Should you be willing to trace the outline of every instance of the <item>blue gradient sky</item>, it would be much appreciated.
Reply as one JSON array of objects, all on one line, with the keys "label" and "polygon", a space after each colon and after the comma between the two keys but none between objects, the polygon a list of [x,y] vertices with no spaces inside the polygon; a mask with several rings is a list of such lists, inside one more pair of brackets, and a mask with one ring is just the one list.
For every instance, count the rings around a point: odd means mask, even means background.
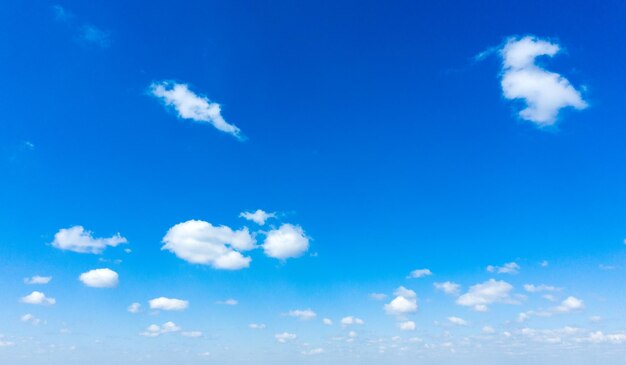
[{"label": "blue gradient sky", "polygon": [[[8,0],[0,13],[0,99],[3,105],[0,126],[0,362],[8,364],[168,364],[172,363],[269,364],[465,364],[624,364],[626,337],[625,301],[626,237],[626,74],[622,71],[626,56],[626,4],[619,1],[506,1],[323,1],[306,3],[289,1],[97,1],[31,2]],[[248,268],[224,270],[185,261],[161,247],[170,227],[194,219],[238,229],[248,226],[261,246],[267,233],[287,223],[302,227],[310,248],[297,257],[282,260],[265,255],[262,247],[244,253],[252,259]],[[553,126],[542,127],[517,115],[525,100],[507,100],[501,87],[503,45],[510,39],[530,35],[562,47],[556,56],[537,60],[538,66],[567,78],[588,105],[586,109],[562,108]],[[151,92],[151,85],[166,81],[187,85],[192,92],[220,104],[222,118],[240,128],[244,142],[205,123],[185,119]],[[82,225],[97,238],[120,234],[129,242],[96,254],[82,254],[52,246],[57,231]],[[509,299],[491,303],[485,313],[456,302],[473,286],[492,279],[512,285]],[[403,316],[389,315],[384,308],[400,285],[415,291],[418,310]],[[80,283],[80,273],[106,267],[120,274],[116,288],[93,288]],[[148,300],[162,296],[187,300],[190,306],[182,311],[150,310]],[[239,213],[261,209],[278,215],[261,226],[239,217]],[[182,329],[154,337],[141,336],[148,326],[172,321]],[[57,299],[55,305],[31,305],[19,300],[35,290]],[[447,295],[433,286],[446,280],[460,285],[459,293]],[[510,263],[520,266],[516,273],[489,272],[485,268]],[[316,317],[305,321],[285,314],[298,309],[315,311]],[[34,275],[52,276],[47,285],[26,285],[23,280]],[[570,296],[585,304],[566,312],[557,309]],[[530,293],[523,284],[555,286],[554,292]],[[406,279],[413,269],[430,269],[431,276]],[[341,326],[345,316],[359,317],[365,324]],[[402,332],[398,324],[413,320],[416,329]],[[297,336],[281,344],[275,336],[284,332]],[[142,304],[139,314],[126,311],[133,301]],[[180,336],[184,331],[201,331],[200,338]],[[448,317],[460,317],[469,324],[454,325]],[[519,314],[534,311],[529,320],[518,321]],[[372,299],[372,292],[388,295],[383,300]],[[264,329],[249,329],[250,323],[265,324]],[[232,297],[238,305],[217,304]],[[20,320],[29,313],[40,322]]]}]

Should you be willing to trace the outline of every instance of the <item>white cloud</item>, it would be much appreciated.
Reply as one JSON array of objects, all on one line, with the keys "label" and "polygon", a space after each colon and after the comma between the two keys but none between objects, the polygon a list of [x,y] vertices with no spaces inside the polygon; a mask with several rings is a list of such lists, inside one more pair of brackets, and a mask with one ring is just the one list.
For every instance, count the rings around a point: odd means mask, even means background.
[{"label": "white cloud", "polygon": [[285,343],[290,342],[296,339],[297,337],[297,335],[292,333],[284,332],[282,333],[276,334],[275,337],[276,341],[280,343]]},{"label": "white cloud", "polygon": [[181,335],[185,337],[196,338],[202,337],[203,333],[200,331],[184,331],[186,332],[181,332]]},{"label": "white cloud", "polygon": [[0,340],[0,348],[3,347],[11,347],[15,346],[15,343],[11,341],[8,341]]},{"label": "white cloud", "polygon": [[567,79],[558,74],[546,70],[535,63],[537,57],[544,56],[552,57],[560,51],[560,45],[529,36],[522,38],[510,38],[500,52],[503,59],[503,68],[501,84],[504,96],[508,99],[520,99],[525,101],[527,107],[519,112],[521,118],[532,122],[540,126],[545,126],[554,124],[560,110],[566,107],[573,107],[579,110],[585,109],[587,105],[579,93],[570,83]]},{"label": "white cloud", "polygon": [[492,334],[496,332],[494,328],[491,326],[485,326],[482,328],[482,332],[486,334]]},{"label": "white cloud", "polygon": [[67,250],[80,253],[101,254],[106,247],[115,247],[120,244],[127,243],[127,239],[123,237],[118,233],[112,237],[106,238],[95,238],[92,236],[92,232],[85,230],[83,226],[75,226],[65,229],[61,229],[55,234],[52,246],[62,250]]},{"label": "white cloud", "polygon": [[460,285],[456,283],[448,281],[441,283],[434,283],[434,287],[438,290],[440,290],[449,295],[458,295],[460,292]]},{"label": "white cloud", "polygon": [[303,350],[302,353],[304,355],[310,356],[314,355],[318,355],[323,353],[325,352],[324,349],[320,348],[312,348],[314,349],[307,350]]},{"label": "white cloud", "polygon": [[394,291],[395,298],[389,303],[385,304],[384,308],[387,314],[401,316],[416,312],[418,308],[417,301],[416,293],[413,291],[402,286]]},{"label": "white cloud", "polygon": [[269,213],[264,211],[260,209],[259,209],[254,212],[242,212],[239,216],[243,218],[254,222],[261,226],[265,224],[266,220],[276,217],[276,213],[273,212]]},{"label": "white cloud", "polygon": [[554,311],[562,313],[565,313],[580,310],[584,308],[584,302],[576,297],[570,296],[563,300],[561,304],[555,308],[554,307]]},{"label": "white cloud", "polygon": [[495,303],[506,303],[510,304],[515,303],[510,297],[510,293],[513,288],[510,284],[504,281],[498,281],[491,279],[480,284],[474,285],[469,288],[468,292],[457,298],[456,303],[463,306],[471,307],[477,311],[487,311],[490,304]]},{"label": "white cloud", "polygon": [[32,293],[28,295],[21,298],[22,303],[38,305],[52,305],[56,303],[56,302],[55,298],[53,298],[47,297],[44,293],[37,291],[33,291]]},{"label": "white cloud", "polygon": [[149,305],[151,309],[170,311],[181,311],[187,309],[189,305],[189,301],[173,298],[160,297],[149,300]]},{"label": "white cloud", "polygon": [[459,317],[452,316],[447,318],[450,323],[459,326],[467,326],[469,323],[465,320]]},{"label": "white cloud", "polygon": [[177,325],[171,321],[167,322],[160,326],[155,324],[148,326],[144,332],[139,334],[146,337],[156,337],[164,334],[181,331],[181,328]]},{"label": "white cloud", "polygon": [[416,329],[416,325],[414,321],[405,321],[398,323],[399,330],[406,331],[413,331]]},{"label": "white cloud", "polygon": [[247,251],[255,248],[255,240],[246,227],[236,231],[226,226],[214,226],[207,222],[198,220],[190,220],[171,227],[163,239],[164,245],[161,249],[170,251],[178,257],[191,263],[208,265],[216,269],[236,270],[248,267],[252,258],[241,255],[240,251]]},{"label": "white cloud", "polygon": [[537,285],[530,284],[526,284],[523,286],[526,291],[531,293],[546,292],[550,292],[559,291],[560,289],[553,286],[551,286],[543,284]]},{"label": "white cloud", "polygon": [[513,262],[509,262],[511,263],[507,263],[502,266],[495,266],[489,265],[486,269],[488,272],[502,274],[518,274],[520,269],[520,267],[517,263]]},{"label": "white cloud", "polygon": [[307,251],[309,247],[309,239],[305,234],[303,230],[300,226],[288,224],[283,224],[278,229],[274,229],[268,232],[265,240],[263,246],[264,251],[267,256],[283,260],[289,258],[299,257]]},{"label": "white cloud", "polygon": [[267,328],[265,324],[251,323],[250,325],[249,323],[249,328],[252,329],[256,329],[258,330]]},{"label": "white cloud", "polygon": [[42,276],[36,275],[29,278],[24,278],[24,283],[28,285],[42,284],[41,285],[47,284],[52,280],[52,276]]},{"label": "white cloud", "polygon": [[141,304],[136,302],[134,302],[127,307],[127,311],[134,314],[139,312],[141,308]]},{"label": "white cloud", "polygon": [[297,318],[301,320],[310,320],[316,317],[316,313],[310,309],[300,310],[296,309],[298,310],[291,310],[287,313],[285,314],[288,316]]},{"label": "white cloud", "polygon": [[238,301],[235,299],[231,298],[223,301],[218,301],[217,304],[225,305],[234,306],[238,304]]},{"label": "white cloud", "polygon": [[605,334],[601,331],[597,331],[589,334],[587,341],[594,343],[604,343],[621,344],[626,342],[626,334],[622,333]]},{"label": "white cloud", "polygon": [[359,325],[363,325],[364,323],[365,322],[361,319],[353,316],[345,316],[347,317],[343,317],[340,322],[342,326]]},{"label": "white cloud", "polygon": [[28,323],[29,323],[33,325],[39,325],[41,322],[41,320],[33,315],[29,313],[24,315],[19,319],[23,322]]},{"label": "white cloud", "polygon": [[368,296],[372,299],[375,300],[383,300],[387,298],[388,296],[386,294],[380,293],[372,293]]},{"label": "white cloud", "polygon": [[153,83],[150,88],[152,95],[160,99],[166,106],[173,107],[177,112],[179,117],[185,119],[190,119],[199,122],[205,122],[210,124],[220,131],[230,134],[240,140],[244,139],[239,128],[234,125],[227,123],[221,115],[221,108],[219,104],[210,101],[207,97],[198,95],[193,92],[189,89],[187,84],[183,84],[165,81],[163,82]]},{"label": "white cloud", "polygon": [[333,324],[333,321],[332,320],[328,318],[325,318],[322,320],[323,324],[324,324],[329,326]]},{"label": "white cloud", "polygon": [[96,269],[83,273],[79,276],[79,280],[85,285],[90,287],[99,288],[111,288],[116,287],[119,283],[119,275],[114,271],[107,268],[100,269]]},{"label": "white cloud", "polygon": [[420,278],[432,275],[432,273],[429,269],[425,268],[426,269],[417,269],[412,271],[408,276],[408,278]]}]

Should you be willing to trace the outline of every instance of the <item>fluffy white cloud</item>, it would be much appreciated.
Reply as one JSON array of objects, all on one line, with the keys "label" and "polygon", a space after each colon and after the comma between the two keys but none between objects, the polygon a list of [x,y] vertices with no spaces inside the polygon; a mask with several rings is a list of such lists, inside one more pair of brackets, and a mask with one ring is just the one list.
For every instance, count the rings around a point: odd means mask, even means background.
[{"label": "fluffy white cloud", "polygon": [[266,220],[276,217],[276,213],[273,212],[269,213],[264,211],[260,209],[259,209],[254,212],[242,212],[239,216],[243,218],[254,222],[261,226],[265,224]]},{"label": "fluffy white cloud", "polygon": [[621,344],[626,342],[626,334],[622,333],[605,334],[601,331],[597,331],[589,334],[587,341],[594,343],[604,343]]},{"label": "fluffy white cloud", "polygon": [[267,328],[265,324],[251,323],[250,325],[249,323],[249,328],[252,329],[256,329],[258,330]]},{"label": "fluffy white cloud", "polygon": [[342,326],[359,325],[363,325],[364,323],[365,322],[361,319],[353,316],[345,316],[347,317],[343,317],[340,322]]},{"label": "fluffy white cloud", "polygon": [[53,298],[47,297],[44,293],[37,291],[33,291],[32,293],[28,295],[21,298],[22,303],[38,305],[52,305],[56,303],[56,302],[55,298]]},{"label": "fluffy white cloud", "polygon": [[448,281],[441,283],[433,283],[434,287],[438,290],[440,290],[449,295],[458,295],[460,291],[460,285],[456,283]]},{"label": "fluffy white cloud", "polygon": [[83,273],[79,276],[79,280],[85,285],[90,287],[99,288],[111,288],[116,287],[119,283],[119,275],[114,271],[107,268],[100,269],[96,269]]},{"label": "fluffy white cloud", "polygon": [[413,331],[416,329],[416,325],[414,321],[405,321],[398,323],[398,328],[403,331]]},{"label": "fluffy white cloud", "polygon": [[332,320],[328,318],[325,318],[322,320],[323,324],[324,324],[329,326],[333,324],[333,321]]},{"label": "fluffy white cloud", "polygon": [[500,51],[503,59],[503,68],[501,84],[504,96],[508,99],[520,99],[525,101],[527,107],[519,112],[520,117],[541,126],[553,125],[560,110],[566,107],[573,107],[579,110],[585,109],[587,105],[577,90],[572,86],[568,80],[557,73],[550,72],[542,68],[535,63],[537,57],[544,56],[552,57],[560,51],[560,45],[533,37],[511,38]]},{"label": "fluffy white cloud", "polygon": [[571,296],[570,296],[563,300],[561,304],[555,308],[554,307],[554,311],[564,313],[580,310],[584,308],[584,304],[583,301],[575,297]]},{"label": "fluffy white cloud", "polygon": [[127,307],[127,311],[134,314],[138,313],[141,309],[141,304],[136,302],[134,302]]},{"label": "fluffy white cloud", "polygon": [[389,303],[385,304],[384,308],[387,313],[391,315],[403,316],[412,313],[416,312],[418,308],[417,301],[417,297],[415,292],[402,286],[394,291],[395,298]]},{"label": "fluffy white cloud", "polygon": [[217,304],[225,305],[234,306],[238,304],[238,302],[236,299],[230,298],[223,301],[218,301]]},{"label": "fluffy white cloud", "polygon": [[234,125],[227,123],[221,114],[221,108],[219,104],[210,101],[207,97],[198,95],[191,91],[186,84],[177,83],[164,81],[164,82],[153,83],[150,88],[151,94],[162,100],[165,105],[172,107],[177,111],[180,118],[193,120],[199,122],[205,122],[210,124],[220,131],[230,134],[241,140],[244,139],[239,128]]},{"label": "fluffy white cloud", "polygon": [[459,317],[452,316],[447,318],[450,323],[454,325],[461,326],[467,326],[468,324],[469,323],[465,320]]},{"label": "fluffy white cloud", "polygon": [[256,241],[250,233],[247,227],[235,231],[226,226],[214,226],[207,222],[198,220],[190,220],[171,227],[163,239],[164,245],[161,249],[170,251],[178,257],[191,263],[209,265],[216,269],[235,270],[248,267],[252,258],[243,256],[240,251],[254,250]]},{"label": "fluffy white cloud", "polygon": [[187,309],[189,305],[189,301],[173,298],[160,297],[149,300],[149,305],[151,309],[159,310],[172,311],[181,311]]},{"label": "fluffy white cloud", "polygon": [[412,271],[408,276],[408,278],[420,278],[432,275],[432,271],[426,268],[424,269],[417,269]]},{"label": "fluffy white cloud", "polygon": [[297,318],[301,320],[309,320],[315,318],[317,314],[313,311],[310,309],[301,310],[297,309],[298,310],[291,310],[287,313],[285,314],[288,316]]},{"label": "fluffy white cloud", "polygon": [[139,334],[146,337],[156,337],[164,334],[181,331],[181,328],[177,325],[171,321],[167,322],[160,326],[155,324],[148,326],[144,332]]},{"label": "fluffy white cloud", "polygon": [[295,340],[297,337],[297,335],[292,333],[284,332],[282,333],[276,334],[275,337],[276,341],[280,343],[286,343]]},{"label": "fluffy white cloud", "polygon": [[24,278],[24,283],[28,285],[42,284],[41,285],[47,284],[52,280],[52,276],[42,276],[36,275],[29,278]]},{"label": "fluffy white cloud", "polygon": [[23,322],[28,323],[29,323],[33,325],[39,325],[41,322],[41,320],[33,315],[29,313],[24,315],[19,319]]},{"label": "fluffy white cloud", "polygon": [[469,288],[468,292],[457,298],[456,303],[463,306],[471,307],[477,311],[487,311],[490,304],[495,303],[516,303],[510,297],[510,293],[514,287],[505,281],[498,281],[491,279],[480,284],[474,285]]},{"label": "fluffy white cloud", "polygon": [[520,267],[517,263],[513,262],[509,262],[511,263],[507,263],[502,266],[494,266],[490,265],[485,269],[489,272],[493,273],[506,274],[515,274],[519,273]]},{"label": "fluffy white cloud", "polygon": [[283,259],[299,257],[307,251],[309,247],[309,239],[305,234],[303,230],[300,226],[288,224],[283,224],[278,229],[274,229],[268,232],[265,240],[263,246],[264,251],[267,256],[283,260]]},{"label": "fluffy white cloud", "polygon": [[118,233],[112,237],[106,238],[95,238],[92,236],[92,232],[85,230],[83,226],[75,226],[65,229],[61,229],[55,234],[52,246],[63,250],[67,250],[80,253],[100,254],[107,246],[115,247],[120,244],[127,243],[127,239],[123,237]]},{"label": "fluffy white cloud", "polygon": [[560,290],[560,289],[553,286],[551,286],[543,284],[537,285],[530,284],[526,284],[523,286],[526,291],[530,293],[547,292],[551,292]]}]

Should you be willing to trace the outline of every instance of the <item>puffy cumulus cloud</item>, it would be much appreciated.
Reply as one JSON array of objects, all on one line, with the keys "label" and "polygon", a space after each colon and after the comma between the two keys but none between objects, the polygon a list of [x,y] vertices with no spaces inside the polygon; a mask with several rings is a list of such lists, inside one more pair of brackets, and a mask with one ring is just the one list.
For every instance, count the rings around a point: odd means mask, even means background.
[{"label": "puffy cumulus cloud", "polygon": [[175,332],[180,332],[181,328],[173,322],[169,321],[161,325],[153,324],[147,327],[145,331],[140,333],[141,336],[150,337],[157,337],[164,334]]},{"label": "puffy cumulus cloud", "polygon": [[279,228],[268,231],[263,246],[264,251],[267,256],[283,260],[289,258],[295,258],[300,256],[308,250],[309,246],[309,239],[305,234],[303,230],[300,226],[288,224],[282,224]]},{"label": "puffy cumulus cloud", "polygon": [[465,320],[459,317],[452,316],[447,318],[448,322],[454,325],[461,326],[467,326],[469,323]]},{"label": "puffy cumulus cloud", "polygon": [[120,244],[127,243],[127,239],[123,237],[118,233],[112,237],[106,238],[95,238],[92,236],[92,232],[85,230],[83,226],[75,226],[65,229],[61,229],[55,234],[54,239],[51,245],[56,248],[63,250],[67,250],[79,253],[101,254],[106,247],[115,247]]},{"label": "puffy cumulus cloud", "polygon": [[322,321],[325,325],[329,326],[333,324],[333,321],[332,320],[328,318],[324,318]]},{"label": "puffy cumulus cloud", "polygon": [[420,278],[428,276],[431,276],[432,274],[431,270],[430,270],[426,268],[422,269],[418,269],[411,271],[407,277],[408,278]]},{"label": "puffy cumulus cloud", "polygon": [[241,140],[245,139],[241,133],[240,129],[234,125],[227,123],[221,114],[221,108],[219,104],[211,101],[206,97],[196,94],[190,90],[187,84],[165,81],[153,83],[150,87],[150,93],[161,100],[166,106],[174,108],[180,118],[186,119],[190,119],[197,122],[203,122],[208,123],[220,131],[227,133]]},{"label": "puffy cumulus cloud", "polygon": [[134,314],[139,313],[141,309],[141,304],[136,302],[133,302],[135,303],[131,303],[127,308],[127,311]]},{"label": "puffy cumulus cloud", "polygon": [[20,301],[23,303],[37,305],[53,305],[56,303],[56,299],[48,297],[42,292],[37,291],[33,291],[33,292],[26,296],[22,297]]},{"label": "puffy cumulus cloud", "polygon": [[584,308],[584,302],[576,297],[570,296],[563,300],[560,305],[554,308],[555,313],[556,312],[565,313],[580,310]]},{"label": "puffy cumulus cloud", "polygon": [[230,298],[222,301],[218,301],[217,304],[224,305],[235,306],[239,303],[238,302],[236,299]]},{"label": "puffy cumulus cloud", "polygon": [[340,322],[342,326],[359,325],[363,325],[364,323],[365,322],[361,319],[353,316],[345,316],[347,317],[343,317]]},{"label": "puffy cumulus cloud", "polygon": [[248,325],[250,326],[248,328],[258,330],[267,328],[265,324],[253,323],[252,323]]},{"label": "puffy cumulus cloud", "polygon": [[100,269],[96,269],[83,273],[79,276],[79,280],[85,285],[90,287],[99,288],[112,288],[116,287],[119,283],[119,275],[114,271],[107,268]]},{"label": "puffy cumulus cloud", "polygon": [[160,297],[149,300],[149,305],[151,309],[159,310],[172,311],[181,311],[187,309],[189,305],[189,301],[173,298]]},{"label": "puffy cumulus cloud", "polygon": [[561,49],[558,44],[528,36],[523,38],[510,38],[501,50],[501,54],[503,61],[503,69],[501,83],[503,94],[506,98],[511,100],[516,99],[523,100],[527,106],[518,113],[521,118],[532,122],[539,126],[547,126],[555,123],[559,112],[562,108],[571,107],[580,110],[587,108],[587,104],[582,98],[581,94],[572,86],[568,80],[557,73],[548,71],[536,64],[536,58],[542,56],[554,57]]},{"label": "puffy cumulus cloud", "polygon": [[310,320],[316,317],[317,315],[313,310],[309,309],[299,310],[301,309],[297,309],[295,310],[291,310],[285,314],[285,315],[303,320]]},{"label": "puffy cumulus cloud", "polygon": [[491,273],[506,274],[518,274],[520,269],[520,267],[517,263],[513,262],[509,262],[511,263],[507,263],[502,266],[495,266],[491,265],[487,266],[486,270]]},{"label": "puffy cumulus cloud", "polygon": [[601,331],[597,331],[589,334],[586,340],[592,343],[606,343],[619,344],[626,343],[626,333],[610,333],[606,334]]},{"label": "puffy cumulus cloud", "polygon": [[52,276],[42,276],[36,275],[29,278],[24,278],[24,283],[28,285],[33,285],[38,284],[43,285],[47,284],[52,280]]},{"label": "puffy cumulus cloud", "polygon": [[394,291],[395,298],[385,305],[384,308],[387,314],[399,316],[403,316],[417,311],[418,307],[417,301],[417,297],[415,292],[402,286]]},{"label": "puffy cumulus cloud", "polygon": [[403,331],[413,331],[416,329],[416,325],[414,321],[404,321],[398,323],[398,328]]},{"label": "puffy cumulus cloud", "polygon": [[292,333],[284,332],[283,333],[279,333],[274,336],[277,342],[281,343],[285,343],[290,342],[296,339],[297,337],[297,335]]},{"label": "puffy cumulus cloud", "polygon": [[506,303],[511,304],[516,302],[510,298],[510,293],[514,287],[505,281],[498,281],[491,279],[482,283],[474,285],[469,288],[468,292],[458,297],[456,303],[462,306],[472,307],[476,311],[487,311],[490,304],[495,303]]},{"label": "puffy cumulus cloud", "polygon": [[560,289],[556,287],[548,285],[543,284],[537,285],[529,284],[525,284],[523,287],[526,291],[530,293],[549,292],[559,291]]},{"label": "puffy cumulus cloud", "polygon": [[41,320],[33,315],[29,313],[24,315],[19,319],[23,322],[28,323],[29,323],[33,325],[39,325],[41,322]]},{"label": "puffy cumulus cloud", "polygon": [[252,258],[241,255],[240,251],[247,251],[255,248],[256,241],[246,227],[236,231],[226,226],[214,226],[208,222],[197,220],[190,220],[171,227],[163,239],[164,245],[161,249],[170,251],[180,258],[191,263],[208,265],[216,269],[236,270],[248,267]]},{"label": "puffy cumulus cloud", "polygon": [[239,216],[247,220],[252,221],[259,225],[264,225],[267,220],[271,218],[275,218],[277,214],[273,212],[269,213],[264,211],[260,209],[259,209],[254,212],[242,212]]},{"label": "puffy cumulus cloud", "polygon": [[451,295],[458,295],[460,292],[460,285],[456,283],[448,281],[440,283],[438,282],[433,284],[436,289],[442,291],[446,294]]}]

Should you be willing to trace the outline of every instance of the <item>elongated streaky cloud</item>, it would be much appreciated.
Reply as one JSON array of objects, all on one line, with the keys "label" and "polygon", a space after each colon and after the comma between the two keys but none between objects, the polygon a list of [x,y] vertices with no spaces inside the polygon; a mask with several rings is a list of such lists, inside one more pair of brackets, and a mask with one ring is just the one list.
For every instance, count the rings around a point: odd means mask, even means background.
[{"label": "elongated streaky cloud", "polygon": [[163,245],[162,250],[170,251],[180,258],[191,263],[208,265],[216,269],[231,270],[236,270],[248,267],[252,258],[241,255],[241,251],[247,251],[255,248],[255,240],[246,227],[239,230],[234,230],[226,226],[214,226],[208,222],[197,220],[190,220],[171,227],[163,239]]},{"label": "elongated streaky cloud", "polygon": [[37,284],[42,285],[47,284],[52,280],[52,276],[42,276],[36,275],[32,277],[24,279],[24,283],[28,285],[35,285]]},{"label": "elongated streaky cloud", "polygon": [[297,310],[292,310],[285,314],[288,316],[297,318],[301,320],[309,320],[315,318],[317,315],[314,311],[310,309],[306,309],[302,310],[296,309]]},{"label": "elongated streaky cloud", "polygon": [[506,263],[502,266],[495,266],[491,265],[487,266],[486,270],[491,273],[506,274],[518,274],[520,269],[520,267],[517,263],[513,262],[508,262],[510,263]]},{"label": "elongated streaky cloud", "polygon": [[508,99],[520,99],[526,103],[526,107],[518,113],[521,118],[532,122],[539,126],[549,126],[555,123],[559,112],[562,108],[571,107],[580,110],[587,108],[587,104],[582,98],[580,92],[575,89],[566,78],[557,73],[548,71],[536,64],[536,58],[542,56],[554,57],[561,49],[558,44],[528,36],[523,38],[510,38],[501,51],[503,62],[503,67],[501,85],[504,96]]},{"label": "elongated streaky cloud", "polygon": [[431,270],[424,268],[426,269],[418,269],[414,270],[409,274],[407,278],[420,278],[428,276],[431,276],[432,274]]},{"label": "elongated streaky cloud", "polygon": [[65,229],[61,229],[55,234],[52,246],[62,250],[67,250],[80,253],[101,254],[106,247],[115,247],[120,244],[127,243],[127,239],[123,237],[118,233],[112,237],[106,238],[95,238],[92,236],[92,232],[85,230],[83,226],[75,226]]},{"label": "elongated streaky cloud", "polygon": [[210,124],[220,131],[230,134],[240,140],[245,139],[241,133],[239,128],[232,124],[227,123],[221,114],[221,108],[219,104],[211,101],[206,97],[198,95],[190,90],[187,84],[164,81],[153,83],[150,87],[151,94],[163,101],[166,106],[173,107],[177,112],[179,117],[185,119],[190,119],[197,122],[205,122]]}]

